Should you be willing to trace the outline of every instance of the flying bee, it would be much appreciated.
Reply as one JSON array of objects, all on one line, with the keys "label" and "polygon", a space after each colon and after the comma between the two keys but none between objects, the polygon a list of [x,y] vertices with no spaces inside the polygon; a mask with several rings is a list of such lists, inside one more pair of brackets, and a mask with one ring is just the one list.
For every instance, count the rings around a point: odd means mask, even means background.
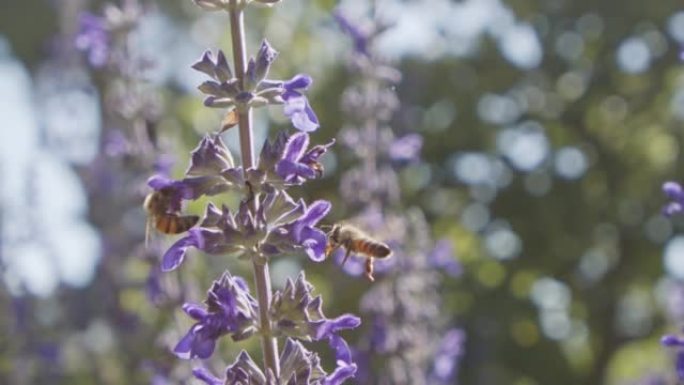
[{"label": "flying bee", "polygon": [[144,201],[143,206],[148,215],[146,230],[145,243],[148,245],[149,235],[153,226],[158,231],[165,234],[176,234],[187,231],[195,225],[199,220],[199,216],[193,215],[181,215],[177,212],[171,210],[172,190],[166,188],[154,191],[147,195]]},{"label": "flying bee", "polygon": [[365,257],[365,275],[370,281],[374,281],[373,272],[373,263],[374,259],[385,259],[391,257],[392,251],[387,244],[372,238],[359,229],[349,224],[336,224],[331,226],[328,235],[328,243],[326,247],[326,256],[330,256],[337,248],[341,247],[346,250],[342,263],[344,265],[352,253]]}]

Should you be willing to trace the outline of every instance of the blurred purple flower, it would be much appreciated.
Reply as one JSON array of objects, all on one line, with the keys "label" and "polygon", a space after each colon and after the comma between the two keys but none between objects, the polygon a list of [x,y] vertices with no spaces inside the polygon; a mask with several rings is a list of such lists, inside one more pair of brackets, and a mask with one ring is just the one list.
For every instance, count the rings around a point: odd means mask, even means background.
[{"label": "blurred purple flower", "polygon": [[197,358],[206,359],[213,353],[217,339],[226,334],[230,334],[233,340],[238,341],[247,338],[256,331],[257,303],[249,293],[247,285],[241,277],[233,277],[226,271],[219,280],[214,282],[208,293],[206,301],[206,309],[198,305],[187,303],[183,306],[183,310],[192,318],[198,321],[174,348],[174,352],[178,357],[186,359]]},{"label": "blurred purple flower", "polygon": [[88,60],[91,66],[98,68],[102,67],[108,62],[110,47],[110,37],[106,26],[106,22],[105,18],[97,16],[89,12],[82,12],[79,16],[79,30],[75,39],[75,47],[87,54]]},{"label": "blurred purple flower", "polygon": [[303,74],[299,74],[294,76],[291,80],[284,82],[283,86],[286,91],[281,95],[284,102],[284,114],[291,119],[293,125],[298,129],[305,132],[311,132],[316,130],[319,126],[319,121],[309,103],[308,99],[302,92],[307,90],[310,86],[313,80],[310,76]]},{"label": "blurred purple flower", "polygon": [[172,168],[175,162],[175,157],[169,154],[159,154],[156,158],[154,162],[154,169],[156,174],[168,176],[171,175]]},{"label": "blurred purple flower", "polygon": [[663,191],[667,197],[672,201],[667,204],[663,210],[663,212],[666,216],[670,216],[681,213],[684,209],[684,188],[678,183],[673,181],[669,181],[664,183],[662,187]]},{"label": "blurred purple flower", "polygon": [[394,141],[389,148],[389,158],[395,163],[399,165],[405,165],[418,160],[423,144],[423,139],[421,135],[413,133],[415,134],[408,134]]},{"label": "blurred purple flower", "polygon": [[357,26],[350,22],[348,18],[339,10],[334,10],[333,15],[343,32],[347,34],[353,41],[354,49],[356,52],[365,56],[369,56],[368,49],[369,38],[368,33],[363,31]]},{"label": "blurred purple flower", "polygon": [[459,277],[462,273],[462,266],[455,257],[453,247],[451,241],[446,239],[442,239],[437,241],[434,247],[428,255],[428,263],[433,267],[442,270],[452,277]]},{"label": "blurred purple flower", "polygon": [[106,133],[105,138],[103,145],[104,152],[107,156],[114,157],[118,157],[130,154],[132,145],[125,136],[121,130],[111,130]]},{"label": "blurred purple flower", "polygon": [[429,383],[434,385],[443,384],[451,384],[456,376],[458,367],[460,360],[464,353],[465,337],[465,333],[460,329],[450,329],[443,337],[439,349],[434,358],[434,363]]},{"label": "blurred purple flower", "polygon": [[150,303],[156,305],[160,305],[164,301],[165,297],[165,293],[162,287],[161,282],[161,270],[157,266],[152,266],[148,274],[148,276],[145,282],[145,292]]}]

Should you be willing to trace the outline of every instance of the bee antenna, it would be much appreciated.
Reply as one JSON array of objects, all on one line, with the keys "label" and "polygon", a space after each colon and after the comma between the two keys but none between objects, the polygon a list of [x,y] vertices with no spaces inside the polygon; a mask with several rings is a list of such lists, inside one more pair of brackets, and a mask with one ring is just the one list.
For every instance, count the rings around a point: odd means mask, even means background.
[{"label": "bee antenna", "polygon": [[322,225],[321,224],[320,229],[326,232],[328,232],[332,231],[333,227],[332,225]]}]

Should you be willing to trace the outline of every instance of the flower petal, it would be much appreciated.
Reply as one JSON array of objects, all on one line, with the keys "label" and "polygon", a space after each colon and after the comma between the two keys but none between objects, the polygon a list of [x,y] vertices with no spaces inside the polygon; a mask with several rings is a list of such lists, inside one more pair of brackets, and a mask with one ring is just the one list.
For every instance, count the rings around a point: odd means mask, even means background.
[{"label": "flower petal", "polygon": [[316,224],[327,215],[331,208],[331,203],[325,200],[318,200],[310,205],[306,212],[300,219],[300,221],[308,226],[313,226]]},{"label": "flower petal", "polygon": [[289,117],[293,125],[302,132],[311,132],[316,130],[319,126],[318,120],[306,97],[306,96],[296,93],[292,93],[286,97],[286,93],[282,96],[285,101],[284,106],[284,114]]},{"label": "flower petal", "polygon": [[308,75],[304,74],[296,74],[291,80],[287,81],[283,85],[285,89],[289,91],[294,90],[307,90],[313,82],[312,78]]},{"label": "flower petal", "polygon": [[174,348],[173,351],[179,358],[184,359],[191,359],[190,354],[192,346],[194,339],[194,335],[191,329],[181,340],[180,340]]},{"label": "flower petal", "polygon": [[196,334],[193,343],[192,351],[190,353],[192,358],[196,357],[201,359],[205,359],[210,357],[215,350],[216,340],[212,338],[202,338]]},{"label": "flower petal", "polygon": [[187,303],[182,306],[183,311],[187,314],[192,318],[196,320],[200,320],[204,319],[207,315],[208,313],[207,312],[202,306],[190,303]]},{"label": "flower petal", "polygon": [[296,162],[302,157],[306,150],[308,146],[309,142],[309,135],[305,133],[300,132],[292,135],[288,140],[285,146],[282,158],[284,160],[288,160],[292,162]]},{"label": "flower petal", "polygon": [[198,241],[197,237],[192,235],[192,233],[182,238],[172,245],[166,252],[162,258],[161,270],[166,272],[174,270],[181,265],[184,260],[188,247],[198,247]]},{"label": "flower petal", "polygon": [[357,367],[354,363],[349,365],[338,366],[333,373],[327,376],[324,381],[322,385],[341,385],[347,380],[354,377],[357,371]]},{"label": "flower petal", "polygon": [[223,385],[224,381],[216,377],[212,374],[205,368],[200,367],[198,368],[194,368],[192,371],[194,377],[202,381],[208,385]]},{"label": "flower petal", "polygon": [[301,243],[310,259],[315,262],[321,262],[325,260],[325,250],[327,243],[327,237],[325,233],[318,229],[310,227],[306,227],[301,230],[300,236],[302,240]]},{"label": "flower petal", "polygon": [[[315,339],[318,340],[326,338],[335,339],[330,341],[331,346],[339,353],[344,353],[349,355],[349,362],[351,362],[351,355],[345,342],[335,334],[342,330],[357,328],[361,323],[360,318],[350,314],[345,314],[334,319],[330,319],[320,325],[316,333]],[[348,351],[338,350],[344,348]],[[344,346],[339,344],[344,343]]]},{"label": "flower petal", "polygon": [[316,177],[316,171],[309,166],[305,164],[297,162],[293,162],[288,160],[280,160],[276,165],[276,172],[285,182],[294,183],[298,182],[298,178],[312,179]]}]

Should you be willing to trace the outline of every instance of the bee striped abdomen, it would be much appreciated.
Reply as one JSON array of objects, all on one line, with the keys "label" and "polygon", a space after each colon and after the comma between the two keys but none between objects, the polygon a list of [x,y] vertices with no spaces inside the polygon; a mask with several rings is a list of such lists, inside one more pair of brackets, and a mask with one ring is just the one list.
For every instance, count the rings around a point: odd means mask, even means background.
[{"label": "bee striped abdomen", "polygon": [[353,242],[353,249],[358,252],[374,258],[386,258],[391,255],[391,250],[386,244],[378,242],[374,242],[366,240],[357,240]]},{"label": "bee striped abdomen", "polygon": [[158,231],[167,234],[176,234],[187,231],[195,225],[199,221],[199,217],[195,215],[182,216],[167,213],[167,214],[157,216],[155,226]]}]

